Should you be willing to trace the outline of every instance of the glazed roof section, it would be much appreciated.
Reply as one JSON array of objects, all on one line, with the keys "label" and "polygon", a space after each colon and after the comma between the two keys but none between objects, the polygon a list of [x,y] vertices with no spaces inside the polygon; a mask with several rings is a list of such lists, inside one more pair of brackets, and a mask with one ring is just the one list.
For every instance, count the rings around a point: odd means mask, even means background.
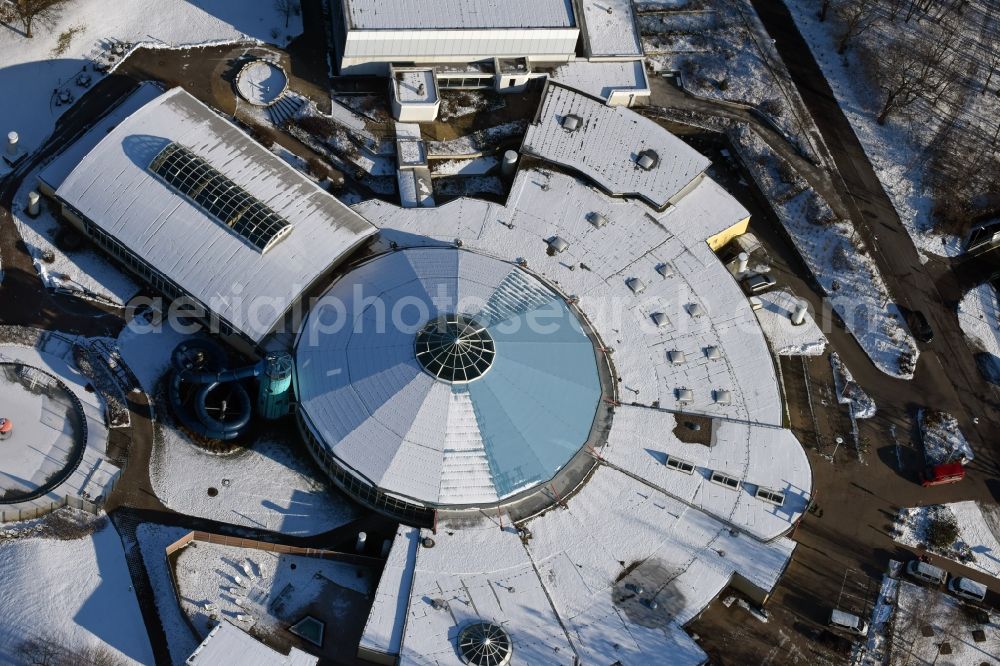
[{"label": "glazed roof section", "polygon": [[539,28],[573,28],[576,24],[574,16],[572,0],[343,0],[343,9],[350,29],[361,30],[522,29]]},{"label": "glazed roof section", "polygon": [[[662,209],[708,168],[710,161],[659,125],[627,108],[607,106],[603,101],[550,81],[543,101],[534,122],[529,126],[522,145],[523,152],[574,170],[594,182],[610,194],[618,196],[640,197],[656,209]],[[651,167],[641,165],[645,156],[654,162]]]},{"label": "glazed roof section", "polygon": [[[280,322],[285,312],[312,282],[377,231],[370,223],[179,87],[162,94],[119,123],[79,163],[57,189],[57,196],[154,268],[254,342],[258,342]],[[149,171],[150,162],[171,142],[182,146],[205,161],[293,226],[287,236],[263,254],[199,206]]]}]

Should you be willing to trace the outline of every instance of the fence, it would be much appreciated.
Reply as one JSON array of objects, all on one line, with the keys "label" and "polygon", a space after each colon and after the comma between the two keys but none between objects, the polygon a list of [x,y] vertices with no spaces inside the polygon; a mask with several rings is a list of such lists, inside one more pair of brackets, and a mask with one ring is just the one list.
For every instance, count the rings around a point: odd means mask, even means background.
[{"label": "fence", "polygon": [[[65,496],[61,499],[40,504],[35,501],[29,508],[13,508],[0,510],[0,523],[21,521],[35,519],[65,506],[86,511],[97,516],[101,510],[101,506],[77,496]],[[117,473],[106,491],[113,489],[119,477]]]}]

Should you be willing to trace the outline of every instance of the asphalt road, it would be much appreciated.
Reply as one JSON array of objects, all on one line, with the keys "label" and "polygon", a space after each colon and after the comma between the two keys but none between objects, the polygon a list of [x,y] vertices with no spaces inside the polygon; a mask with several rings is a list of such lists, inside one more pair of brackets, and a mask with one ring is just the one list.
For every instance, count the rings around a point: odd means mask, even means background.
[{"label": "asphalt road", "polygon": [[855,362],[850,367],[863,386],[875,395],[893,395],[897,390],[912,396],[914,404],[925,404],[951,412],[958,417],[963,430],[990,461],[988,471],[995,475],[1000,471],[996,461],[997,444],[992,436],[1000,430],[1000,405],[997,390],[981,377],[959,326],[955,309],[957,281],[949,276],[950,264],[934,260],[924,264],[881,185],[861,144],[840,107],[821,70],[783,3],[769,0],[754,0],[754,5],[791,73],[793,79],[830,149],[839,172],[841,191],[855,227],[873,252],[873,256],[896,301],[907,309],[924,311],[935,332],[935,341],[923,346],[916,377],[912,382],[900,382],[886,377],[869,366]]}]

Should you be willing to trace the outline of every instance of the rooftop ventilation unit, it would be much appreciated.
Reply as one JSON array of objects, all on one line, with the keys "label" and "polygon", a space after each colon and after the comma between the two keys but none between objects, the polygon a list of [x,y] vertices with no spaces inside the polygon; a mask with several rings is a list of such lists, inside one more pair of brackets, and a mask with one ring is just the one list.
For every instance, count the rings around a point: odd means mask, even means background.
[{"label": "rooftop ventilation unit", "polygon": [[693,392],[691,389],[681,388],[676,390],[676,394],[677,402],[683,404],[689,404],[693,402],[694,398]]},{"label": "rooftop ventilation unit", "polygon": [[646,286],[642,280],[638,278],[632,277],[626,280],[626,284],[631,291],[636,295],[641,294],[645,290]]},{"label": "rooftop ventilation unit", "polygon": [[722,353],[720,349],[716,346],[709,346],[704,349],[705,356],[710,360],[718,360],[722,358]]},{"label": "rooftop ventilation unit", "polygon": [[691,303],[686,308],[690,316],[694,318],[698,318],[702,317],[705,313],[704,308],[700,304],[696,303]]},{"label": "rooftop ventilation unit", "polygon": [[714,399],[717,404],[724,405],[729,405],[732,403],[731,392],[725,389],[718,389],[713,391]]},{"label": "rooftop ventilation unit", "polygon": [[686,359],[684,351],[673,350],[675,351],[667,351],[667,357],[669,362],[674,365],[679,365],[684,363]]},{"label": "rooftop ventilation unit", "polygon": [[657,153],[650,149],[648,149],[638,153],[636,160],[637,165],[641,168],[648,171],[653,169],[658,165],[659,159]]},{"label": "rooftop ventilation unit", "polygon": [[604,227],[608,223],[608,219],[602,213],[598,212],[592,212],[589,217],[589,220],[594,227],[599,228]]},{"label": "rooftop ventilation unit", "polygon": [[566,130],[571,132],[577,130],[583,120],[578,116],[573,114],[569,114],[564,117],[560,125]]},{"label": "rooftop ventilation unit", "polygon": [[674,269],[670,263],[665,262],[657,265],[655,270],[664,278],[668,278],[674,276]]},{"label": "rooftop ventilation unit", "polygon": [[563,238],[559,236],[552,236],[547,242],[547,244],[551,254],[564,252],[569,247],[569,243]]},{"label": "rooftop ventilation unit", "polygon": [[653,322],[659,328],[663,328],[669,324],[669,320],[666,314],[661,312],[655,312],[650,315]]}]

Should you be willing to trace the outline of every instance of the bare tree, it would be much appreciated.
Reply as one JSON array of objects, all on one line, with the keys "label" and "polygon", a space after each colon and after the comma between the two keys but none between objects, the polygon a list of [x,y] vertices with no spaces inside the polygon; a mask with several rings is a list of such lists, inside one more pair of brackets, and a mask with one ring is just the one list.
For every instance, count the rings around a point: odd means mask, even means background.
[{"label": "bare tree", "polygon": [[994,76],[1000,68],[1000,47],[995,47],[988,51],[984,59],[984,65],[986,68],[986,76],[979,94],[987,93]]},{"label": "bare tree", "polygon": [[877,53],[869,53],[867,59],[873,70],[874,78],[884,94],[883,104],[876,120],[881,125],[893,114],[903,111],[922,98],[934,104],[945,98],[958,82],[954,64],[954,53],[948,33],[930,31],[925,34],[908,39],[904,36],[897,37]]},{"label": "bare tree", "polygon": [[61,10],[61,5],[65,4],[68,0],[11,0],[10,4],[15,16],[23,26],[26,38],[33,38],[33,25],[54,22]]},{"label": "bare tree", "polygon": [[275,0],[274,5],[279,13],[283,14],[285,21],[285,28],[289,28],[290,17],[295,13],[297,6],[297,0]]},{"label": "bare tree", "polygon": [[843,31],[838,44],[837,52],[842,55],[847,49],[851,41],[873,27],[878,21],[880,17],[878,0],[849,0],[836,7],[836,14],[843,24]]}]

